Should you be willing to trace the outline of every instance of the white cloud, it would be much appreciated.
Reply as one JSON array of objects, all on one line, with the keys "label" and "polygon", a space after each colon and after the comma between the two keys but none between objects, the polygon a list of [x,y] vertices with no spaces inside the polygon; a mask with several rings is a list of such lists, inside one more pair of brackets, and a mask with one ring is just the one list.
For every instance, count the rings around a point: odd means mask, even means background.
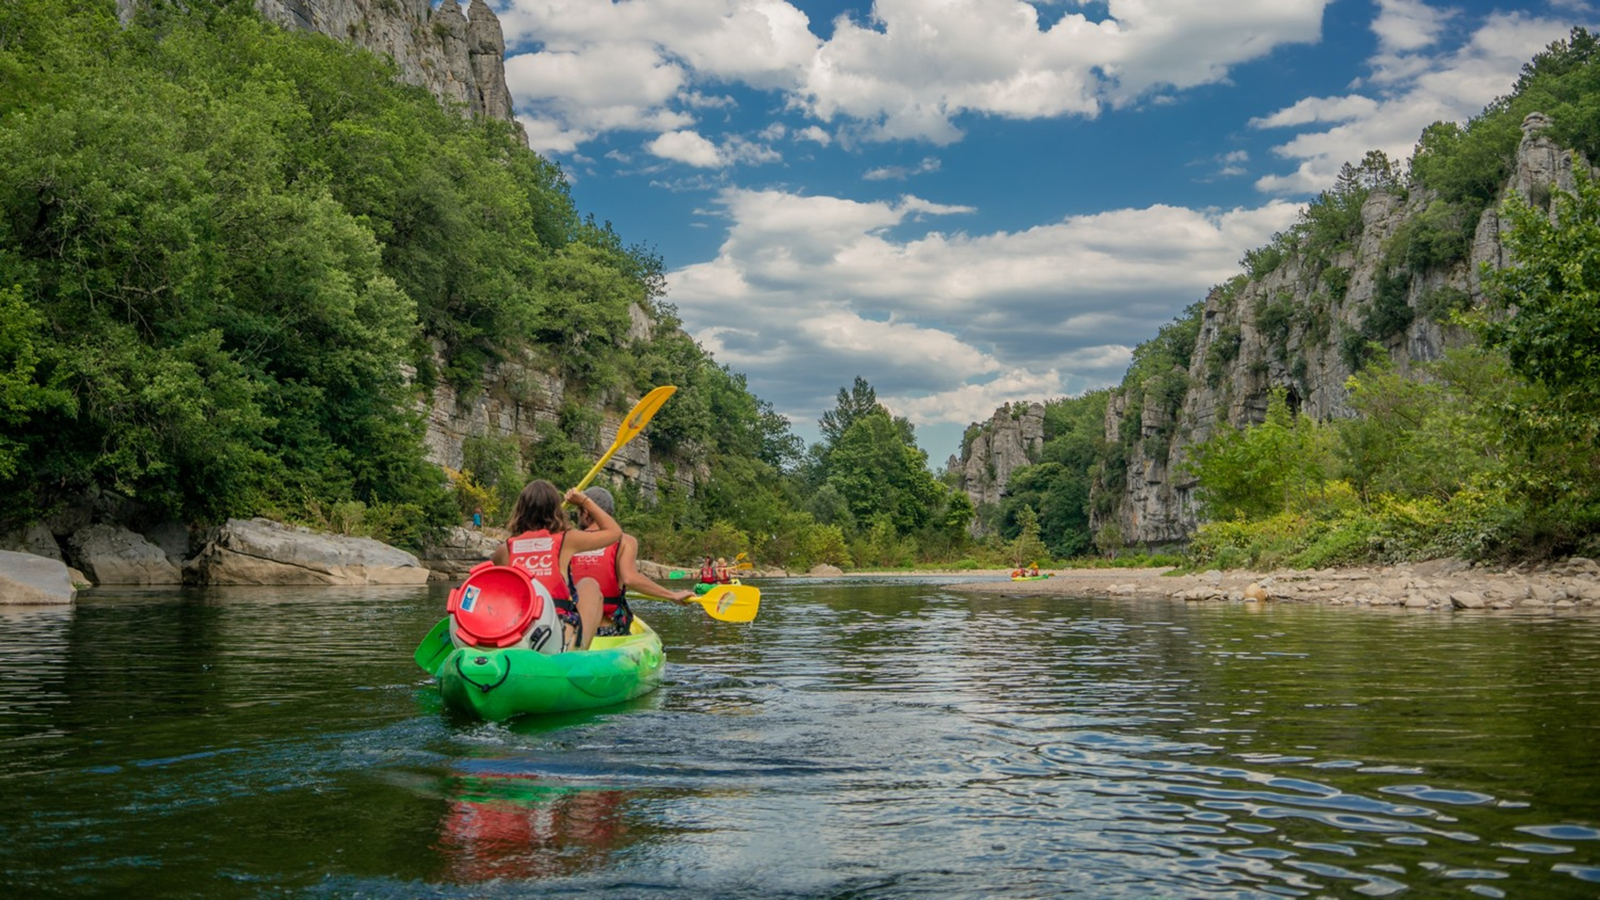
[{"label": "white cloud", "polygon": [[1393,53],[1419,50],[1435,43],[1448,19],[1453,15],[1453,11],[1431,6],[1421,0],[1377,0],[1380,12],[1372,27],[1380,42],[1380,52]]},{"label": "white cloud", "polygon": [[724,159],[715,145],[707,139],[693,131],[672,131],[658,136],[645,146],[648,151],[659,157],[702,168],[719,168],[724,165]]},{"label": "white cloud", "polygon": [[1379,108],[1378,102],[1368,97],[1357,95],[1339,97],[1315,97],[1305,98],[1288,107],[1265,117],[1251,119],[1249,123],[1252,128],[1279,128],[1326,122],[1341,122],[1371,117]]},{"label": "white cloud", "polygon": [[[1486,17],[1463,45],[1431,55],[1406,55],[1403,77],[1396,56],[1382,49],[1368,64],[1382,70],[1372,83],[1380,88],[1372,94],[1306,98],[1289,107],[1251,121],[1253,128],[1332,125],[1322,130],[1305,131],[1273,149],[1276,155],[1299,163],[1293,173],[1268,175],[1255,183],[1260,190],[1276,194],[1302,194],[1330,188],[1342,164],[1360,160],[1369,149],[1380,149],[1397,161],[1410,157],[1422,129],[1436,121],[1464,121],[1479,113],[1491,101],[1509,91],[1524,63],[1553,41],[1567,37],[1572,23],[1517,14],[1494,13]],[[1374,25],[1384,47],[1403,48],[1433,46],[1440,28],[1419,3],[1388,0]]]},{"label": "white cloud", "polygon": [[879,202],[729,188],[719,193],[718,210],[729,224],[717,258],[670,272],[669,295],[692,334],[722,362],[748,375],[782,411],[827,409],[834,391],[860,373],[918,424],[980,419],[1005,399],[1041,398],[1119,381],[1132,346],[1146,339],[1209,288],[1235,274],[1243,249],[1261,245],[1296,219],[1300,205],[1274,201],[1256,209],[1196,210],[1161,205],[1068,218],[1023,230],[975,234],[929,230],[910,238],[896,237],[923,216],[956,221],[971,209],[910,196]]},{"label": "white cloud", "polygon": [[[1122,105],[1165,91],[1224,81],[1231,66],[1260,57],[1287,43],[1317,41],[1326,0],[1231,0],[1224,4],[1200,4],[1187,0],[1109,0],[1101,21],[1071,11],[1044,28],[1033,5],[1023,0],[876,0],[869,21],[838,18],[827,42],[815,37],[805,14],[784,0],[633,0],[620,4],[586,0],[510,0],[499,12],[509,47],[508,76],[519,109],[569,135],[617,130],[679,130],[695,123],[680,111],[726,105],[730,98],[702,93],[701,85],[734,84],[783,93],[792,108],[825,122],[846,119],[868,140],[915,139],[947,144],[961,137],[957,118],[969,113],[1024,119],[1096,115],[1106,103]],[[825,144],[824,132],[806,130],[804,137]]]},{"label": "white cloud", "polygon": [[825,147],[831,143],[832,139],[827,131],[817,126],[808,126],[798,130],[794,134],[796,140],[804,140],[814,142]]},{"label": "white cloud", "polygon": [[940,159],[933,157],[926,157],[918,164],[910,167],[902,166],[886,166],[873,168],[863,174],[863,179],[869,181],[894,180],[904,180],[912,176],[940,171],[941,165]]},{"label": "white cloud", "polygon": [[781,155],[768,145],[754,142],[736,135],[729,136],[720,147],[697,132],[685,130],[669,132],[658,136],[645,145],[646,150],[658,157],[702,168],[724,168],[736,163],[756,165],[781,161]]}]

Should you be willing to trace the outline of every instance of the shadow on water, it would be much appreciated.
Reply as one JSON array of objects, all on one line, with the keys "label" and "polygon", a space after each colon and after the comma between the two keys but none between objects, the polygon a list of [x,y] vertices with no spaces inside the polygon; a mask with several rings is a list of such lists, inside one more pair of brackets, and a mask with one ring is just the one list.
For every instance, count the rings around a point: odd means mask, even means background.
[{"label": "shadow on water", "polygon": [[0,659],[0,794],[11,814],[0,829],[0,867],[10,888],[42,896],[519,896],[602,892],[623,897],[1163,897],[1600,896],[1600,777],[1592,763],[1600,727],[1600,626],[1586,621],[1364,615],[1334,610],[961,596],[957,585],[870,581],[766,584],[761,616],[748,626],[714,622],[695,607],[639,605],[668,645],[666,681],[659,691],[619,708],[495,724],[453,720],[410,654],[443,609],[445,588],[88,592],[74,610],[6,611]]}]

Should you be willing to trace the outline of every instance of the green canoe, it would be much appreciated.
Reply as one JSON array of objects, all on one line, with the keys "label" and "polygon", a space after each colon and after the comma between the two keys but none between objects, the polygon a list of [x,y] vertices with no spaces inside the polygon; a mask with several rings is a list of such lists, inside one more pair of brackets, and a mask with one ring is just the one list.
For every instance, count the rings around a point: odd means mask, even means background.
[{"label": "green canoe", "polygon": [[594,638],[589,650],[547,655],[532,650],[459,648],[450,647],[447,628],[435,628],[416,651],[415,660],[435,678],[445,705],[454,711],[491,721],[503,721],[519,715],[559,712],[608,706],[624,702],[654,690],[660,683],[664,661],[660,637],[636,616],[630,635]]}]

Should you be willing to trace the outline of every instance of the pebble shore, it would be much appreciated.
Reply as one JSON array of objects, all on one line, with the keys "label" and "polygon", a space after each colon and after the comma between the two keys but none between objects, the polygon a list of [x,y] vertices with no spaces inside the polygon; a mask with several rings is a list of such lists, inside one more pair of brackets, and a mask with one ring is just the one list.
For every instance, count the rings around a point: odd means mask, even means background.
[{"label": "pebble shore", "polygon": [[960,591],[1026,596],[1168,599],[1199,603],[1237,603],[1252,602],[1311,603],[1359,608],[1539,614],[1600,612],[1600,565],[1591,559],[1576,557],[1545,564],[1494,569],[1452,558],[1394,566],[1260,572],[1231,570],[1172,576],[1169,569],[1053,569],[1051,578],[1042,581],[973,583],[960,585]]}]

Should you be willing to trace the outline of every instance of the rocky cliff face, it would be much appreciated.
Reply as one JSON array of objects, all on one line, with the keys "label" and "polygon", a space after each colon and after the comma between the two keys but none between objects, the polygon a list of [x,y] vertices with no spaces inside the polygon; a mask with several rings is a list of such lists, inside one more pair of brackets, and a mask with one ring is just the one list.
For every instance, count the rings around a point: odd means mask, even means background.
[{"label": "rocky cliff face", "polygon": [[999,503],[1013,471],[1037,462],[1044,443],[1044,407],[1042,403],[1020,404],[1006,405],[996,410],[989,421],[969,428],[969,440],[965,441],[961,458],[951,457],[947,465],[948,470],[961,473],[961,485],[977,508]]},{"label": "rocky cliff face", "polygon": [[[287,28],[318,32],[393,58],[403,82],[426,87],[442,101],[473,113],[513,122],[513,103],[505,80],[503,32],[494,11],[482,0],[472,0],[465,15],[456,0],[444,0],[434,9],[428,0],[255,0],[264,17]],[[119,16],[127,22],[141,0],[116,0]]]},{"label": "rocky cliff face", "polygon": [[[1386,242],[1424,211],[1433,198],[1418,190],[1403,200],[1392,193],[1375,189],[1361,209],[1362,229],[1356,244],[1319,269],[1292,254],[1263,278],[1215,290],[1206,299],[1199,337],[1187,371],[1189,388],[1173,420],[1153,397],[1140,404],[1122,392],[1114,392],[1107,406],[1106,439],[1116,444],[1128,428],[1138,429],[1115,510],[1092,521],[1094,529],[1115,522],[1130,543],[1156,545],[1186,540],[1198,523],[1193,478],[1183,469],[1192,446],[1208,439],[1219,427],[1238,427],[1263,421],[1272,390],[1285,390],[1291,407],[1322,421],[1351,416],[1345,382],[1351,373],[1345,336],[1359,331],[1383,290],[1395,291],[1394,278],[1404,277],[1403,300],[1414,315],[1408,325],[1382,342],[1401,373],[1418,363],[1439,359],[1446,348],[1467,342],[1467,334],[1426,314],[1443,296],[1481,303],[1480,264],[1502,267],[1508,263],[1497,203],[1480,215],[1466,259],[1419,274],[1396,275],[1386,256]],[[1526,119],[1512,174],[1503,188],[1539,202],[1554,189],[1573,190],[1573,157],[1543,134],[1549,119],[1535,113]],[[952,459],[974,504],[1002,496],[1009,470],[993,464],[995,479],[984,482],[994,451],[979,440],[958,460]]]},{"label": "rocky cliff face", "polygon": [[[1142,435],[1129,459],[1122,500],[1111,516],[1131,542],[1156,544],[1185,540],[1197,524],[1193,478],[1183,470],[1192,445],[1205,441],[1218,427],[1239,427],[1263,421],[1271,391],[1284,389],[1292,408],[1321,421],[1351,416],[1345,382],[1352,373],[1339,336],[1358,330],[1378,299],[1386,269],[1385,245],[1403,225],[1416,219],[1433,199],[1424,192],[1414,192],[1404,201],[1385,191],[1374,191],[1362,209],[1363,228],[1358,244],[1332,263],[1350,274],[1343,298],[1334,297],[1325,279],[1313,277],[1303,260],[1292,256],[1263,279],[1249,281],[1234,297],[1220,289],[1207,297],[1201,331],[1188,373],[1190,383],[1169,446],[1148,439],[1162,423],[1122,419],[1128,398],[1115,396],[1108,408],[1107,436],[1115,436],[1125,427],[1139,427]],[[1474,304],[1483,302],[1480,265],[1507,265],[1498,202],[1480,215],[1467,258],[1419,275],[1405,275],[1404,301],[1414,314],[1409,326],[1383,341],[1389,357],[1403,374],[1417,363],[1439,359],[1446,348],[1466,343],[1468,335],[1425,314],[1432,301],[1451,292]],[[1551,189],[1573,190],[1572,156],[1542,133],[1550,121],[1536,113],[1527,118],[1512,173],[1501,195],[1514,191],[1531,198],[1548,197]],[[1286,331],[1263,323],[1273,303],[1319,314],[1291,316]],[[1214,351],[1220,341],[1238,350]],[[1219,368],[1210,360],[1232,358]]]},{"label": "rocky cliff face", "polygon": [[[464,396],[447,384],[435,388],[423,411],[428,418],[425,439],[428,461],[454,470],[463,467],[464,442],[471,437],[513,438],[525,447],[558,430],[569,387],[561,377],[533,364],[506,362],[486,367],[482,390]],[[709,470],[703,462],[653,458],[648,441],[642,437],[628,442],[611,457],[602,472],[622,481],[637,484],[645,498],[655,498],[660,489],[670,484],[687,495],[693,494],[695,483],[709,478]],[[596,447],[587,448],[597,460],[618,434],[624,416],[638,398],[629,397],[623,410],[605,409]]]}]

